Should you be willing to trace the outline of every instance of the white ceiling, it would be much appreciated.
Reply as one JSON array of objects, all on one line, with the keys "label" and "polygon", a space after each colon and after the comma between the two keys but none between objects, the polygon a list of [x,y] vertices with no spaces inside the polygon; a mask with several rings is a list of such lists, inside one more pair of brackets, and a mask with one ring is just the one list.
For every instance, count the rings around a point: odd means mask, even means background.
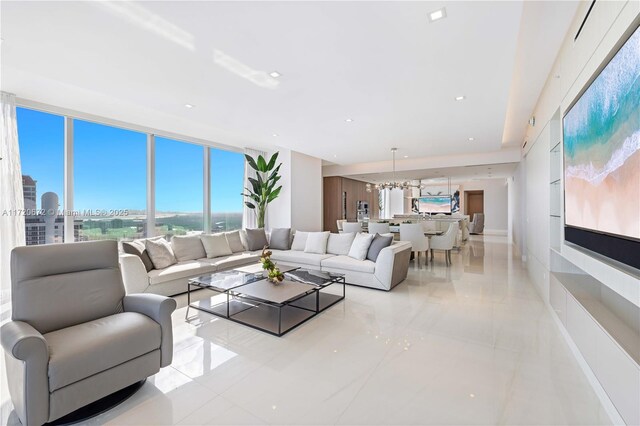
[{"label": "white ceiling", "polygon": [[[473,180],[498,179],[503,179],[512,176],[517,166],[517,163],[503,163],[499,164],[489,164],[470,166],[448,167],[418,170],[406,170],[396,172],[396,179],[399,181],[412,180],[422,180],[425,184],[443,182],[450,178],[452,179],[452,183],[460,183]],[[373,183],[380,183],[393,180],[393,174],[390,170],[379,173],[356,174],[347,177]]]},{"label": "white ceiling", "polygon": [[[1,87],[18,97],[238,147],[286,147],[339,164],[388,160],[391,145],[413,158],[500,150],[505,145],[521,143],[526,123],[576,9],[576,2],[289,2],[17,2],[1,2]],[[430,24],[427,13],[446,5],[447,18]],[[266,74],[275,69],[283,75],[276,80]],[[462,103],[453,99],[459,94],[467,97]],[[187,110],[186,102],[196,107]]]}]

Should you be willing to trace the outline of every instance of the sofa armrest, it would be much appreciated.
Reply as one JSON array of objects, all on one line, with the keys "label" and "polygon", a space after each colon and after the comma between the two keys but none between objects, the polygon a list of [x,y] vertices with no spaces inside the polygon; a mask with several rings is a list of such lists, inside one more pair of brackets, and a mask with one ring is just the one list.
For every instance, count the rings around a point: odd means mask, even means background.
[{"label": "sofa armrest", "polygon": [[136,312],[147,316],[159,324],[161,328],[161,368],[170,365],[172,361],[173,352],[172,323],[171,314],[175,311],[177,304],[175,300],[171,298],[154,294],[128,294],[123,299],[124,312]]},{"label": "sofa armrest", "polygon": [[11,399],[17,414],[23,424],[43,424],[48,421],[49,407],[48,365],[49,357],[48,347],[43,335],[26,322],[18,321],[14,321],[4,324],[0,329],[0,336],[1,344],[6,353],[6,371]]},{"label": "sofa armrest", "polygon": [[411,251],[411,242],[396,242],[391,245],[381,250],[377,258],[375,268],[374,274],[387,290],[389,290],[404,280],[407,276]]},{"label": "sofa armrest", "polygon": [[145,267],[142,261],[138,256],[131,254],[119,254],[119,262],[124,285],[127,294],[132,293],[144,293],[149,286],[149,278]]}]

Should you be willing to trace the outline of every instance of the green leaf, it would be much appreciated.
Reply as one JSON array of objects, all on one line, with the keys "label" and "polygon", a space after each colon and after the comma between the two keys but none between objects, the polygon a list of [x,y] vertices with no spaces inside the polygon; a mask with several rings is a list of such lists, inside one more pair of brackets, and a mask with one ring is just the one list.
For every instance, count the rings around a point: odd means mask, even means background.
[{"label": "green leaf", "polygon": [[273,154],[268,163],[267,167],[267,171],[271,170],[274,166],[279,154],[279,152],[275,152],[277,153]]},{"label": "green leaf", "polygon": [[262,155],[259,155],[257,161],[258,170],[261,172],[267,172],[268,170],[266,161]]},{"label": "green leaf", "polygon": [[270,181],[269,182],[267,189],[268,192],[270,193],[273,189],[274,188],[276,183],[281,179],[281,176],[276,176],[275,178]]},{"label": "green leaf", "polygon": [[245,202],[245,204],[248,208],[253,209],[257,208],[256,207],[255,205],[249,202]]},{"label": "green leaf", "polygon": [[245,157],[247,162],[253,169],[257,171],[258,169],[258,167],[255,161],[252,157],[247,154],[245,154]]},{"label": "green leaf", "polygon": [[252,186],[254,194],[255,193],[259,193],[260,191],[260,184],[257,179],[256,179],[249,177],[248,179]]},{"label": "green leaf", "polygon": [[279,170],[282,165],[282,163],[280,163],[276,168],[270,175],[267,180],[272,179],[278,174]]},{"label": "green leaf", "polygon": [[279,187],[269,194],[268,198],[267,199],[267,203],[269,203],[276,199],[278,196],[282,188],[282,186],[279,186]]}]

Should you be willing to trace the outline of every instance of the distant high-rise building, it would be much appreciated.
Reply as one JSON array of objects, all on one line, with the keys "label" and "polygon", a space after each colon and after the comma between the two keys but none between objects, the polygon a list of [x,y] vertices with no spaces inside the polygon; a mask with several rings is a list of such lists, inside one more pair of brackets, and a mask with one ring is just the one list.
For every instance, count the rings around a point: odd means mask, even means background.
[{"label": "distant high-rise building", "polygon": [[[64,242],[64,216],[58,214],[59,208],[58,195],[52,192],[45,192],[41,198],[41,204],[42,214],[28,214],[25,218],[25,229],[26,245],[34,245]],[[27,175],[23,175],[23,189],[25,209],[30,213],[36,212],[36,198],[37,196],[36,181]],[[82,224],[82,220],[74,219],[74,239],[78,242]]]},{"label": "distant high-rise building", "polygon": [[37,193],[36,188],[36,181],[32,179],[30,175],[22,175],[23,192],[24,202],[24,208],[28,210],[35,210],[36,208]]}]

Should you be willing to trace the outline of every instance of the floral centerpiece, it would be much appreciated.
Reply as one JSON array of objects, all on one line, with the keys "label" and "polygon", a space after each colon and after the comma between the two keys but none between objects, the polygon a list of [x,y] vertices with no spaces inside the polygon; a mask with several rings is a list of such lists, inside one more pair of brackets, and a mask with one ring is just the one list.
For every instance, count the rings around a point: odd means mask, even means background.
[{"label": "floral centerpiece", "polygon": [[267,271],[267,279],[274,284],[278,284],[284,280],[284,275],[279,269],[276,265],[271,259],[272,252],[268,250],[266,246],[263,249],[260,259],[263,269]]}]

